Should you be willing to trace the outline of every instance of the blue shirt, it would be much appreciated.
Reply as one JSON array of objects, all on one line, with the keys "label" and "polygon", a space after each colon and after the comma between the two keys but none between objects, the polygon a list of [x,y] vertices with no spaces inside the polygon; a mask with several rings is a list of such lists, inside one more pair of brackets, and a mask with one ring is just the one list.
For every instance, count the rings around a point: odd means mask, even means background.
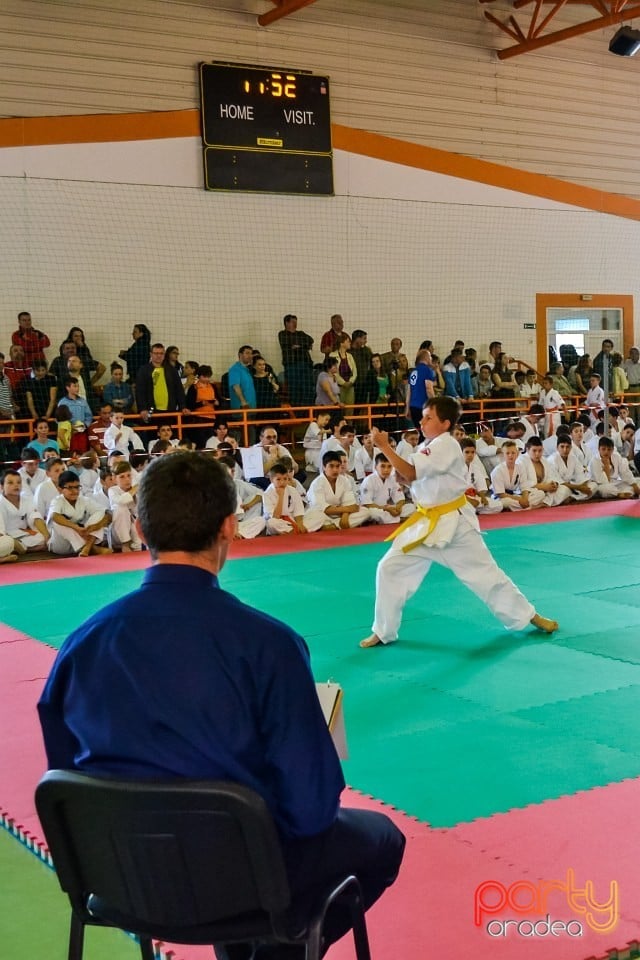
[{"label": "blue shirt", "polygon": [[344,781],[340,764],[318,702],[304,639],[284,624],[248,606],[220,588],[216,577],[199,568],[162,563],[147,570],[140,588],[99,611],[67,638],[57,657],[38,706],[49,766],[134,779],[162,778],[227,779],[249,786],[263,796],[285,838],[308,836],[327,830],[336,817]]},{"label": "blue shirt", "polygon": [[82,421],[88,428],[93,420],[93,414],[87,402],[81,397],[74,399],[66,396],[59,401],[58,406],[64,405],[70,410],[71,416],[71,422]]},{"label": "blue shirt", "polygon": [[133,397],[131,387],[126,383],[117,384],[112,381],[104,385],[103,394],[103,402],[111,404],[114,409],[122,410],[128,413],[133,403]]},{"label": "blue shirt", "polygon": [[36,440],[29,441],[28,446],[38,452],[41,462],[44,455],[44,450],[53,448],[59,457],[60,453],[60,450],[58,442],[55,438],[50,438],[46,443],[42,443]]},{"label": "blue shirt", "polygon": [[419,363],[416,368],[412,370],[409,376],[409,384],[410,394],[409,405],[410,407],[422,409],[428,398],[426,390],[426,381],[436,382],[436,376],[434,370],[425,363]]},{"label": "blue shirt", "polygon": [[234,385],[239,385],[241,389],[242,393],[250,408],[257,408],[257,401],[253,377],[249,368],[238,361],[231,366],[228,372],[229,376],[229,392],[231,408],[238,409],[241,407],[241,403],[234,389]]}]

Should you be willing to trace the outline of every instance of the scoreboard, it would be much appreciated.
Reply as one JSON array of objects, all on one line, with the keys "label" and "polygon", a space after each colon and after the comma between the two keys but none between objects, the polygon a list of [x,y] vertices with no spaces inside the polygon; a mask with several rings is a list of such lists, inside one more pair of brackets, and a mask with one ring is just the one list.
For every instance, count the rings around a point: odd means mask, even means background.
[{"label": "scoreboard", "polygon": [[201,110],[205,188],[210,190],[262,191],[301,194],[333,194],[333,180],[329,89],[329,80],[306,72],[220,63],[200,63]]}]

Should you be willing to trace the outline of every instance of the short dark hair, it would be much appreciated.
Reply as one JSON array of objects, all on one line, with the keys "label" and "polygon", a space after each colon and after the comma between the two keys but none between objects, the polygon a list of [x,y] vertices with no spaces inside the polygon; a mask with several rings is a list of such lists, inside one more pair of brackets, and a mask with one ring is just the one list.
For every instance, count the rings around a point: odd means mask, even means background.
[{"label": "short dark hair", "polygon": [[153,344],[152,344],[150,348],[151,351],[155,349],[160,349],[165,350],[164,344],[160,343],[161,342],[157,342]]},{"label": "short dark hair", "polygon": [[449,421],[450,424],[449,429],[450,433],[456,425],[460,416],[461,408],[457,400],[454,398],[442,395],[438,397],[430,398],[425,405],[425,408],[433,409],[441,422]]},{"label": "short dark hair", "polygon": [[327,465],[332,462],[340,463],[343,456],[345,456],[344,452],[340,452],[333,450],[328,450],[323,454],[322,461],[323,468]]},{"label": "short dark hair", "polygon": [[238,348],[238,356],[247,350],[252,350],[252,349],[251,345],[245,344]]},{"label": "short dark hair", "polygon": [[288,314],[284,316],[283,321],[283,325],[286,325],[289,321],[293,320],[297,320],[297,315],[292,314]]},{"label": "short dark hair", "polygon": [[79,382],[78,377],[66,376],[63,381],[63,386],[66,388],[73,384],[78,384]]},{"label": "short dark hair", "polygon": [[604,447],[612,449],[614,445],[613,441],[609,437],[601,436],[598,442],[598,448],[604,448]]},{"label": "short dark hair", "polygon": [[352,341],[360,337],[367,337],[368,335],[366,331],[359,329],[355,329],[357,330],[354,330],[351,337]]},{"label": "short dark hair", "polygon": [[20,459],[23,461],[40,461],[40,455],[38,451],[31,447],[28,446],[22,449]]},{"label": "short dark hair", "polygon": [[32,364],[33,369],[41,369],[43,368],[48,369],[47,362],[40,358],[36,358]]},{"label": "short dark hair", "polygon": [[[147,467],[142,476],[138,492],[138,516],[145,541],[154,560],[160,552],[179,551],[190,553],[200,552],[215,543],[225,518],[235,515],[236,503],[236,488],[227,470],[215,460],[204,457],[197,453],[186,451],[158,458]],[[176,489],[182,494],[176,498]]]},{"label": "short dark hair", "polygon": [[376,465],[380,463],[388,463],[389,461],[387,457],[384,453],[380,452],[376,455],[376,456],[374,461]]},{"label": "short dark hair", "polygon": [[64,488],[67,484],[72,482],[77,483],[79,482],[79,478],[78,474],[74,471],[70,470],[65,470],[60,476],[58,480],[58,486],[60,489]]},{"label": "short dark hair", "polygon": [[211,365],[203,364],[198,369],[198,375],[212,377],[213,373]]},{"label": "short dark hair", "polygon": [[110,365],[110,371],[112,372],[117,369],[123,370],[123,366],[117,361],[113,361]]},{"label": "short dark hair", "polygon": [[472,437],[464,437],[460,442],[460,446],[462,450],[472,447],[476,451],[476,444]]},{"label": "short dark hair", "polygon": [[271,467],[268,472],[270,476],[274,475],[278,475],[282,476],[288,474],[288,470],[284,463],[280,462],[276,462]]},{"label": "short dark hair", "polygon": [[533,447],[542,447],[543,445],[542,441],[539,437],[535,436],[531,436],[526,442],[525,449],[528,450]]},{"label": "short dark hair", "polygon": [[355,427],[349,423],[345,423],[342,427],[340,427],[339,434],[341,437],[353,433],[355,436]]},{"label": "short dark hair", "polygon": [[51,469],[54,465],[59,465],[57,464],[63,465],[63,460],[59,457],[53,457],[55,458],[50,458],[46,461],[45,468],[45,472],[49,473]]}]

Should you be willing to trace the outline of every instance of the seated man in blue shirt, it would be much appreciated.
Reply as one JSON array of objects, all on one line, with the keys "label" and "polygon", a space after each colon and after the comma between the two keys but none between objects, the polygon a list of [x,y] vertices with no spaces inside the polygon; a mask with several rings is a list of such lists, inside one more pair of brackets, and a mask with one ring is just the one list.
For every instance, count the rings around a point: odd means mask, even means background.
[{"label": "seated man in blue shirt", "polygon": [[[226,779],[251,787],[264,797],[278,827],[292,890],[299,893],[346,871],[358,875],[368,908],[397,877],[405,838],[383,814],[339,807],[345,780],[320,708],[304,639],[283,623],[244,604],[220,587],[217,578],[236,533],[235,487],[227,471],[217,461],[187,452],[157,458],[143,473],[138,494],[138,530],[149,549],[153,563],[140,588],[102,609],[69,636],[59,653],[38,706],[49,766],[133,779],[161,778]],[[327,927],[328,944],[341,936],[350,925],[339,913]],[[291,957],[290,948],[255,954],[261,958]],[[250,956],[241,944],[222,953],[230,958]]]}]

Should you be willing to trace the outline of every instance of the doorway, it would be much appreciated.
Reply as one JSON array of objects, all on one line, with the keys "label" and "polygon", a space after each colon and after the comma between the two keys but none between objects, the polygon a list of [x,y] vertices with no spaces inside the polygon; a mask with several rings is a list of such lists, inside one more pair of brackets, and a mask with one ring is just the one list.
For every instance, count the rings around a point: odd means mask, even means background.
[{"label": "doorway", "polygon": [[537,369],[540,374],[548,369],[551,355],[561,358],[560,346],[564,346],[566,351],[574,348],[578,357],[587,352],[592,358],[600,351],[602,339],[611,339],[614,344],[614,350],[626,357],[633,342],[633,297],[629,295],[549,294],[538,294],[536,298],[536,325]]}]

